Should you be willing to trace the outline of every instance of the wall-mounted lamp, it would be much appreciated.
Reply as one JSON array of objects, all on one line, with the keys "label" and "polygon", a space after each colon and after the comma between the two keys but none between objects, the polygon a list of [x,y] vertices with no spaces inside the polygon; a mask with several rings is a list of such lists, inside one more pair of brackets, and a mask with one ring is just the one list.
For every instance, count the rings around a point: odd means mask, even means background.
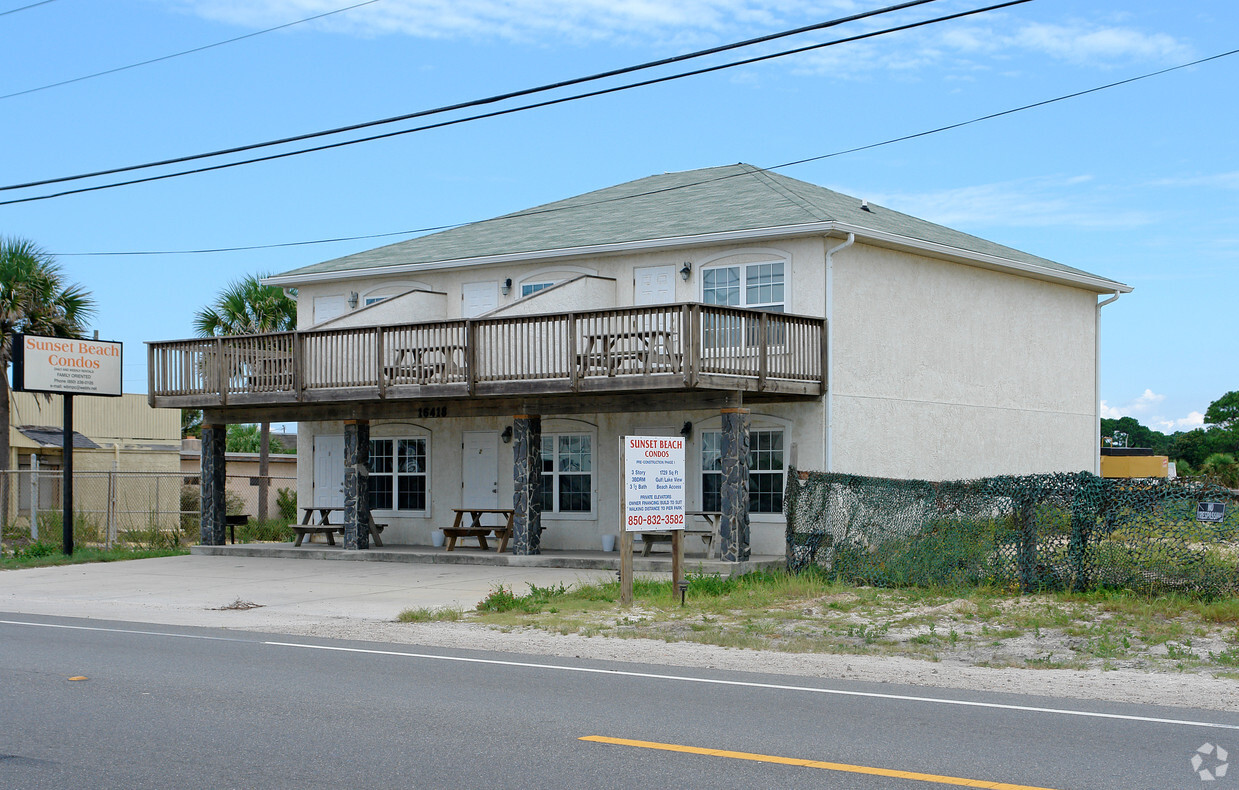
[{"label": "wall-mounted lamp", "polygon": [[359,294],[356,292],[350,292],[347,303],[350,309],[355,309],[359,302]]},{"label": "wall-mounted lamp", "polygon": [[512,286],[512,278],[508,278],[503,281],[500,289],[502,294],[506,296],[510,293]]},{"label": "wall-mounted lamp", "polygon": [[511,442],[513,437],[513,429],[511,425],[505,427],[501,434],[501,438],[502,442],[506,444]]},{"label": "wall-mounted lamp", "polygon": [[680,435],[686,439],[691,435],[693,424],[691,421],[685,421],[682,426],[680,430]]},{"label": "wall-mounted lamp", "polygon": [[692,263],[688,261],[684,262],[682,267],[679,271],[682,280],[686,281],[690,278],[692,270]]}]

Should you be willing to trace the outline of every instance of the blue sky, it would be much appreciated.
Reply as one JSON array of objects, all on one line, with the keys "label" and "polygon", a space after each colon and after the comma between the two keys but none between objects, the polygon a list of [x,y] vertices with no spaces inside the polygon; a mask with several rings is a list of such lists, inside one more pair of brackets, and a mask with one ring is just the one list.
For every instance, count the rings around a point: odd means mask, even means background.
[{"label": "blue sky", "polygon": [[[1239,48],[1239,10],[1231,0],[1090,2],[1035,0],[1005,10],[623,93],[266,163],[0,208],[0,234],[30,238],[57,255],[71,278],[96,294],[100,337],[126,343],[126,391],[145,391],[145,341],[192,336],[191,315],[229,281],[253,272],[277,272],[395,241],[402,237],[202,255],[76,255],[80,253],[183,250],[271,244],[392,232],[469,222],[656,173],[740,162],[768,167],[915,133],[1140,75]],[[779,170],[784,173],[1127,283],[1136,290],[1103,309],[1102,394],[1106,416],[1130,415],[1161,431],[1194,427],[1212,399],[1239,387],[1234,331],[1239,248],[1239,157],[1235,144],[1239,54],[1109,90],[931,136]],[[0,186],[190,154],[397,115],[647,61],[879,7],[879,2],[763,0],[507,0],[381,0],[351,10],[170,60],[0,100]],[[0,0],[0,96],[229,39],[351,5],[354,0],[57,0],[8,14],[33,0]],[[942,1],[754,50],[767,52],[987,5]],[[0,200],[46,193],[33,189],[0,192]]]}]

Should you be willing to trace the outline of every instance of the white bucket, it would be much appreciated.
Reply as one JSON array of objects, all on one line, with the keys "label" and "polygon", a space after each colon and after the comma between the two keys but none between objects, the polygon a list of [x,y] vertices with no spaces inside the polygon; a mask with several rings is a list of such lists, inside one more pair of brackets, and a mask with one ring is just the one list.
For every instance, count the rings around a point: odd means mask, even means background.
[{"label": "white bucket", "polygon": [[605,552],[613,552],[615,549],[616,535],[612,534],[604,534],[602,537],[602,550]]},{"label": "white bucket", "polygon": [[439,547],[443,547],[445,542],[445,533],[441,530],[434,530],[431,534],[432,542],[433,546],[437,548]]}]

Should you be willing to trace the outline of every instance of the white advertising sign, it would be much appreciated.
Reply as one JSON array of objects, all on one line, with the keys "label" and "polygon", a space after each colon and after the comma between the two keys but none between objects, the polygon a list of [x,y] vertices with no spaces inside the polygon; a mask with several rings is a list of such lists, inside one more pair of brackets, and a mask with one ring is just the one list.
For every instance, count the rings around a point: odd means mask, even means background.
[{"label": "white advertising sign", "polygon": [[626,436],[624,440],[626,531],[634,531],[683,529],[685,514],[685,445],[683,437],[650,437]]},{"label": "white advertising sign", "polygon": [[120,396],[122,392],[122,344],[118,342],[23,335],[15,338],[14,359],[14,389],[24,391],[109,396]]}]

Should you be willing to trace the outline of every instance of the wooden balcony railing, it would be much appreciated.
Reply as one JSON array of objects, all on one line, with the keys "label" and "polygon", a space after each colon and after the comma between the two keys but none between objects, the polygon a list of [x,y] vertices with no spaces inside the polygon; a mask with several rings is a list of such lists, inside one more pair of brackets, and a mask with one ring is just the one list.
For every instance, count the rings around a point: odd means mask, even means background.
[{"label": "wooden balcony railing", "polygon": [[824,391],[825,327],[824,319],[700,304],[681,304],[537,315],[304,331],[149,343],[149,397],[153,406],[186,408],[404,398],[488,396],[664,389],[721,389],[811,395]]}]

